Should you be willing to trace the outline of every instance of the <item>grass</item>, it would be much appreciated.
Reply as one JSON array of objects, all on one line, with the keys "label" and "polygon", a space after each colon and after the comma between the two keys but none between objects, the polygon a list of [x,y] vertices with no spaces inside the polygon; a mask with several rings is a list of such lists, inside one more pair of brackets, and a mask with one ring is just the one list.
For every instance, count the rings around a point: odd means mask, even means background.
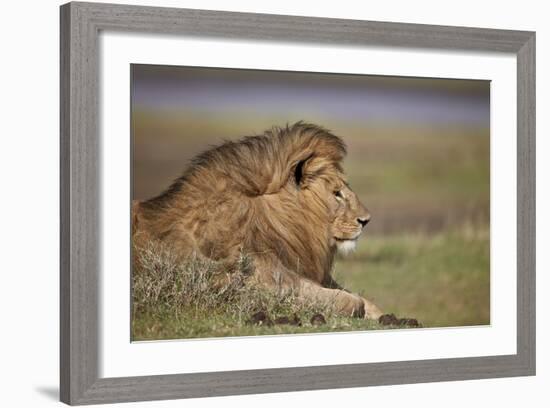
[{"label": "grass", "polygon": [[307,321],[302,320],[302,326],[282,325],[267,326],[246,324],[242,321],[234,320],[225,313],[194,313],[184,312],[176,316],[168,314],[141,315],[133,324],[134,335],[132,341],[179,339],[223,337],[292,334],[338,332],[390,328],[389,326],[382,326],[374,321],[364,321],[357,319],[329,317],[326,324],[320,325],[313,325]]},{"label": "grass", "polygon": [[426,327],[481,325],[490,324],[490,258],[489,231],[487,227],[467,225],[447,232],[434,234],[416,233],[408,233],[391,236],[366,236],[353,254],[337,262],[336,274],[348,288],[362,293],[385,311],[416,318]]},{"label": "grass", "polygon": [[[249,277],[252,272],[249,259],[245,255],[234,265],[226,265],[194,258],[179,263],[168,248],[153,243],[137,252],[140,265],[133,274],[133,303],[132,340],[144,340],[285,334],[382,329],[394,327],[381,326],[378,322],[337,316],[327,304],[304,304],[292,294],[280,294],[269,292],[250,283]],[[424,327],[434,327],[489,324],[489,232],[483,228],[469,226],[448,233],[431,235],[414,234],[365,238],[352,256],[337,260],[335,275],[350,290],[362,293],[381,307],[385,312],[418,319]],[[286,324],[251,324],[251,318],[257,311],[264,311],[273,320],[279,317],[292,318],[295,314],[301,322],[301,326]],[[319,312],[326,318],[326,324],[312,325],[310,319]]]}]

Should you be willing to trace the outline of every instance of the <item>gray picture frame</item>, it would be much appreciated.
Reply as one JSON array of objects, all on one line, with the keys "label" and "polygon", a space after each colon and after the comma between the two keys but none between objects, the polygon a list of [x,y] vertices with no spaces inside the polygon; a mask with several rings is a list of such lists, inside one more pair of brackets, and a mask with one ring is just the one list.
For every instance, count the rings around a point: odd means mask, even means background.
[{"label": "gray picture frame", "polygon": [[[72,405],[291,391],[533,375],[535,371],[535,32],[287,16],[77,2],[61,6],[61,48],[60,171],[61,175],[60,208],[61,225],[60,284],[60,399]],[[517,59],[517,353],[513,355],[307,367],[117,378],[100,378],[98,341],[99,253],[101,234],[99,226],[99,165],[101,161],[99,145],[99,58],[98,37],[101,30],[144,33],[343,45],[359,47],[369,45],[513,53]]]}]

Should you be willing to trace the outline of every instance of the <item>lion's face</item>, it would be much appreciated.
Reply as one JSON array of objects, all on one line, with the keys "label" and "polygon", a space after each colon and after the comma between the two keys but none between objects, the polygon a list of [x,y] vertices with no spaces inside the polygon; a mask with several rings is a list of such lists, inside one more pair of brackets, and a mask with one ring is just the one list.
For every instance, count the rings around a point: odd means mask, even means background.
[{"label": "lion's face", "polygon": [[330,229],[332,244],[337,246],[338,251],[345,254],[354,249],[357,241],[363,229],[370,220],[371,216],[366,207],[362,204],[357,196],[345,182],[341,179],[333,183],[329,183],[328,190],[329,211],[331,211],[331,217],[332,221]]},{"label": "lion's face", "polygon": [[[351,189],[346,181],[340,163],[328,160],[322,157],[310,157],[298,163],[295,169],[294,179],[299,190],[304,191],[305,196],[312,198],[305,200],[305,208],[314,213],[321,211],[317,203],[322,203],[321,207],[327,212],[325,219],[328,223],[328,231],[329,246],[344,254],[354,249],[363,229],[370,220],[371,216],[368,210],[360,201],[358,197]],[[290,183],[290,191],[294,184]]]}]

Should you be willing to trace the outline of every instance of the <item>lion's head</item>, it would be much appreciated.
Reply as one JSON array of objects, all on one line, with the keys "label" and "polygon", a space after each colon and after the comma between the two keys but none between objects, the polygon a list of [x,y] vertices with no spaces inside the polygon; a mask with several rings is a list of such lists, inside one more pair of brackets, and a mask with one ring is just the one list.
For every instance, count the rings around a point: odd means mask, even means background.
[{"label": "lion's head", "polygon": [[294,125],[270,130],[261,135],[247,137],[235,142],[226,142],[197,156],[184,174],[164,194],[140,204],[138,216],[140,228],[156,237],[171,243],[185,253],[199,250],[203,255],[217,259],[236,257],[241,250],[256,256],[269,256],[289,268],[315,281],[321,282],[329,280],[335,252],[339,250],[346,252],[353,248],[364,227],[370,219],[370,214],[347,183],[341,166],[346,150],[341,139],[321,127],[299,122]]},{"label": "lion's head", "polygon": [[287,188],[280,191],[281,196],[288,195],[292,196],[296,195],[302,198],[301,205],[303,211],[316,210],[320,219],[323,212],[326,218],[326,226],[324,222],[319,225],[327,228],[329,246],[337,249],[344,254],[354,249],[357,241],[363,229],[370,220],[371,215],[348,184],[340,164],[340,160],[335,161],[327,160],[326,156],[313,154],[305,160],[299,161],[294,168],[294,182],[289,179]]}]

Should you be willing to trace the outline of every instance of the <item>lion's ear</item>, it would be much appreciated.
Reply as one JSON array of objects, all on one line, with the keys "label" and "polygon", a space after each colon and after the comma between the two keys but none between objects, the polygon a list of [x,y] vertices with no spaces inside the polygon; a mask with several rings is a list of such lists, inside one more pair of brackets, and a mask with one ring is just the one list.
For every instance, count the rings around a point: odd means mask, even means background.
[{"label": "lion's ear", "polygon": [[311,155],[304,159],[299,161],[296,165],[294,169],[294,180],[297,187],[300,188],[304,187],[308,181],[307,170],[307,165],[313,155]]}]

